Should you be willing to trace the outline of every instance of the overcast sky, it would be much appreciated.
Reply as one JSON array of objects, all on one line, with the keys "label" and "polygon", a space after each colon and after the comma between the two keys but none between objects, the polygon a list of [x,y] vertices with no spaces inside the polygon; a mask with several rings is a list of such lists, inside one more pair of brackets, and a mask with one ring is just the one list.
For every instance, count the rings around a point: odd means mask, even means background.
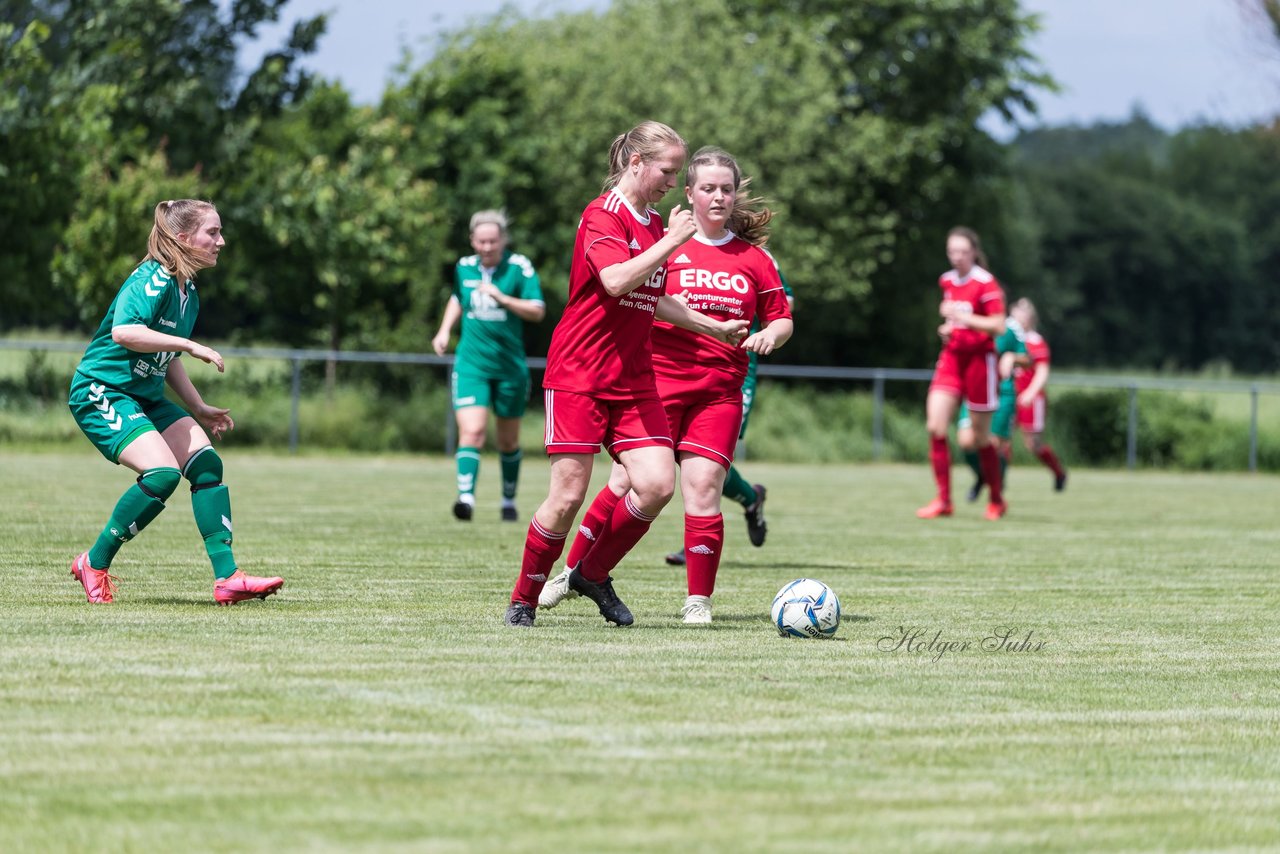
[{"label": "overcast sky", "polygon": [[[1023,0],[1023,8],[1041,15],[1043,28],[1030,45],[1063,88],[1061,95],[1040,95],[1041,120],[1050,124],[1125,119],[1138,104],[1160,125],[1171,129],[1202,120],[1235,125],[1262,120],[1280,114],[1280,41],[1269,37],[1262,23],[1244,11],[1253,0]],[[286,8],[288,21],[325,11],[330,12],[329,29],[307,67],[325,77],[339,79],[359,103],[377,102],[404,45],[423,58],[441,31],[458,28],[475,16],[489,16],[504,7],[504,0],[291,0]],[[513,0],[512,5],[530,14],[601,8],[608,0]],[[265,31],[258,44],[279,44],[284,27]],[[243,53],[252,62],[262,51],[251,45]]]}]

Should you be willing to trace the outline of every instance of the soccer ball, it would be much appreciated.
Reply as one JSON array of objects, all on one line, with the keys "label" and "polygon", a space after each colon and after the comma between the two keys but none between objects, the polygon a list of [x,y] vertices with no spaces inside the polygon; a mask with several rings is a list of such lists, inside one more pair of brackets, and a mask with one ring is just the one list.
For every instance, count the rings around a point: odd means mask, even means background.
[{"label": "soccer ball", "polygon": [[815,579],[801,578],[786,584],[773,599],[771,611],[772,621],[782,637],[832,637],[840,624],[841,607],[835,592],[824,583]]}]

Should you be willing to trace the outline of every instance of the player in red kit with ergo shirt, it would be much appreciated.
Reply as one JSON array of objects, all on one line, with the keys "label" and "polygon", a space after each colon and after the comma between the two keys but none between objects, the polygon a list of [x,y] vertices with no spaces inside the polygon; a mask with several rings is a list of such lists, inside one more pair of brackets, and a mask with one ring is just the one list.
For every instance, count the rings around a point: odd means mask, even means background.
[{"label": "player in red kit with ergo shirt", "polygon": [[931,438],[930,457],[938,491],[936,499],[916,512],[921,519],[952,515],[953,509],[950,493],[950,452],[947,436],[962,397],[967,402],[984,481],[989,486],[990,500],[985,515],[990,520],[999,520],[1008,509],[1002,495],[998,452],[989,440],[992,414],[998,407],[998,377],[994,339],[1005,332],[1005,297],[995,277],[985,269],[986,262],[976,232],[959,226],[948,233],[946,253],[953,268],[940,277],[942,323],[938,330],[943,346],[928,393],[926,408],[926,426]]},{"label": "player in red kit with ergo shirt", "polygon": [[[763,327],[737,347],[659,320],[653,327],[653,367],[680,465],[685,518],[685,548],[688,595],[681,612],[685,624],[711,623],[711,598],[723,548],[724,530],[720,499],[727,470],[732,462],[743,415],[742,385],[748,369],[748,351],[766,356],[789,339],[793,328],[787,297],[772,257],[762,248],[773,213],[742,192],[746,183],[734,158],[719,148],[703,148],[693,155],[684,181],[697,229],[695,236],[680,246],[669,261],[666,288],[693,309],[718,319],[748,323],[759,314]],[[628,471],[615,463],[608,483],[588,509],[567,560],[570,568],[586,552],[629,487]],[[575,595],[569,568],[546,585],[539,604],[547,608]]]},{"label": "player in red kit with ergo shirt", "polygon": [[603,447],[627,470],[631,485],[591,547],[574,568],[569,579],[575,591],[592,599],[608,622],[629,626],[634,618],[613,590],[610,571],[639,539],[674,492],[674,447],[655,385],[649,337],[655,315],[725,340],[741,339],[746,323],[712,320],[664,294],[667,258],[694,232],[692,213],[674,208],[666,232],[653,206],[674,186],[688,150],[682,138],[668,126],[648,121],[613,140],[604,194],[589,204],[580,219],[571,265],[568,302],[551,340],[544,379],[546,418],[545,446],[552,458],[550,492],[530,522],[519,575],[503,620],[507,626],[532,627],[546,576],[558,557],[588,488],[594,455]]}]

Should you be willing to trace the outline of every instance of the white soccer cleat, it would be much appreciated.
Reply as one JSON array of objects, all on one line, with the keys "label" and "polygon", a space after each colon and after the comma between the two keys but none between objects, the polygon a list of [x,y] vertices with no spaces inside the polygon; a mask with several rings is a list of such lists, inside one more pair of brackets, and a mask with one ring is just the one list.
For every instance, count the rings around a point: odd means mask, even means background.
[{"label": "white soccer cleat", "polygon": [[540,593],[538,603],[539,607],[548,609],[553,608],[562,601],[580,596],[579,592],[570,588],[568,581],[571,569],[567,568],[564,571],[547,582]]},{"label": "white soccer cleat", "polygon": [[689,595],[681,611],[683,623],[687,625],[707,625],[712,622],[711,597],[696,595]]}]

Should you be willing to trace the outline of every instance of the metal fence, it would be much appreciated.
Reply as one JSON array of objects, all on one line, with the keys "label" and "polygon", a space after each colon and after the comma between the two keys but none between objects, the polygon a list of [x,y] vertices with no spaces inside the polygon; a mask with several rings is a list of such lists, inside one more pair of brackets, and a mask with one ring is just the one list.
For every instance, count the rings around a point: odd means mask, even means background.
[{"label": "metal fence", "polygon": [[[1226,381],[1081,374],[1053,372],[1052,386],[1126,390],[1128,394],[1126,449],[1127,467],[1136,468],[1138,427],[1138,392],[1146,390],[1248,395],[1250,402],[1248,457],[1248,471],[1257,470],[1259,399],[1261,394],[1280,395],[1280,383],[1252,381]],[[291,365],[291,413],[289,431],[289,451],[295,454],[299,440],[299,417],[303,364],[309,362],[371,363],[433,366],[448,369],[453,365],[453,356],[437,356],[433,354],[269,348],[220,347],[220,354],[239,358],[282,360]],[[821,381],[870,382],[873,396],[872,446],[874,459],[881,459],[883,444],[883,418],[886,382],[929,382],[932,370],[914,369],[803,366],[760,364],[760,376]],[[34,351],[82,352],[84,343],[0,339],[0,349]],[[456,427],[451,412],[446,412],[446,453],[452,453],[456,440]],[[527,361],[532,371],[545,368],[545,358],[531,356]]]}]

